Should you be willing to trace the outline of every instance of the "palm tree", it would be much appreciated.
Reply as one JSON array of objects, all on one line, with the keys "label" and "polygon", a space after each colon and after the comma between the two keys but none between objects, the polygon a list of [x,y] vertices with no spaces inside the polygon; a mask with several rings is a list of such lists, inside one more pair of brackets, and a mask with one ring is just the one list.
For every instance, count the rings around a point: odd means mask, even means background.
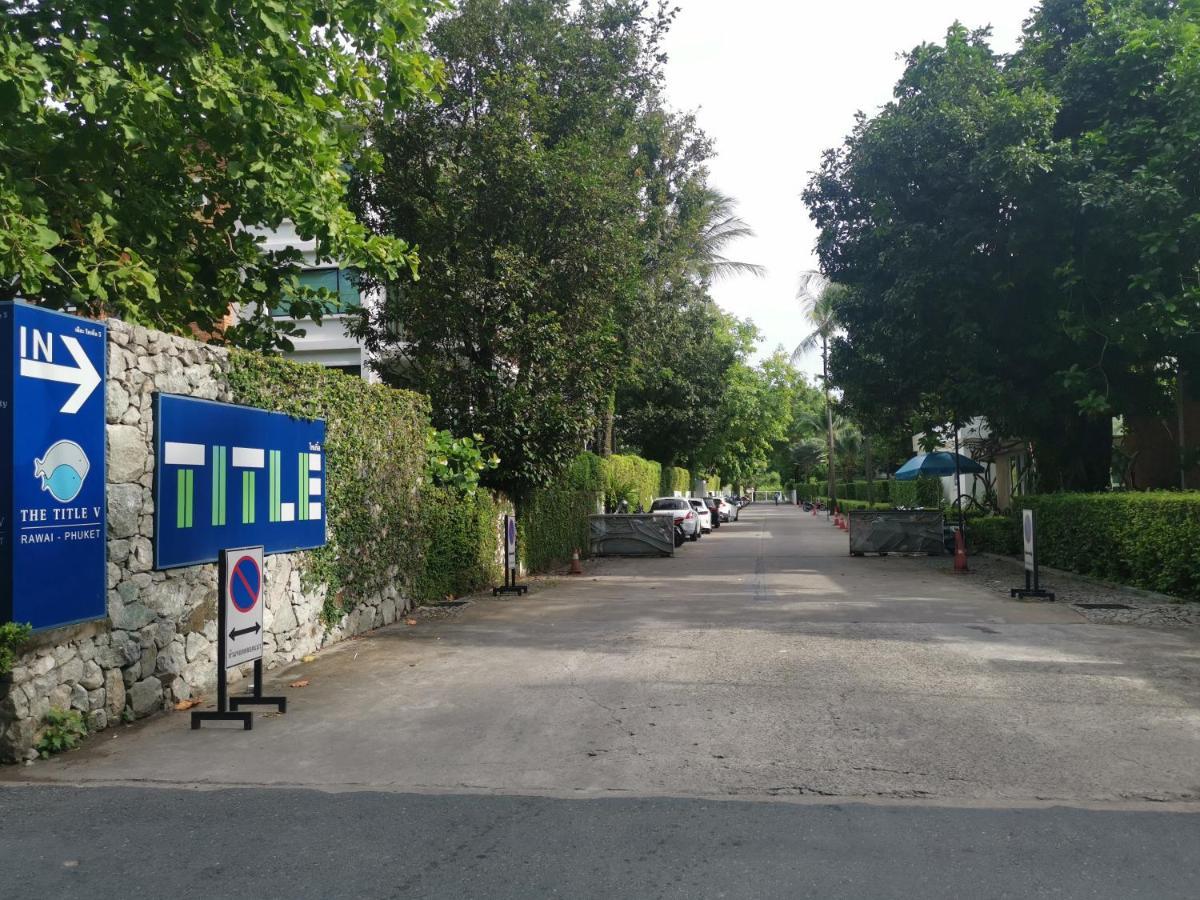
[{"label": "palm tree", "polygon": [[835,434],[831,401],[828,367],[828,345],[837,328],[836,315],[836,301],[838,293],[845,288],[832,282],[820,272],[806,271],[800,275],[796,297],[801,301],[805,315],[814,330],[802,340],[792,355],[792,363],[797,365],[802,357],[819,345],[821,350],[822,368],[828,437],[828,493],[831,501],[836,500],[835,454]]},{"label": "palm tree", "polygon": [[764,276],[766,271],[761,265],[730,259],[722,254],[729,245],[741,239],[753,237],[755,233],[745,220],[735,213],[736,203],[734,199],[706,185],[698,198],[700,219],[704,223],[700,228],[693,246],[689,268],[694,275],[704,281],[740,275]]}]

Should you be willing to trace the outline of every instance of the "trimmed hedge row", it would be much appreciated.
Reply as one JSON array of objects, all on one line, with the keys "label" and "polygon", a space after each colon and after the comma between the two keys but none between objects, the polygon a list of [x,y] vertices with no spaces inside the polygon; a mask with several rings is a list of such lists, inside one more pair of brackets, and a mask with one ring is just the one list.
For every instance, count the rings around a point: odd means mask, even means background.
[{"label": "trimmed hedge row", "polygon": [[479,489],[472,498],[450,488],[423,486],[421,493],[421,519],[425,550],[423,567],[415,582],[416,599],[426,602],[467,594],[503,579],[503,573],[498,557],[498,548],[502,539],[498,536],[499,516],[508,505],[488,492]]},{"label": "trimmed hedge row", "polygon": [[523,561],[530,572],[542,572],[561,564],[569,559],[577,547],[584,556],[588,553],[590,539],[588,517],[596,512],[599,493],[594,492],[548,488],[536,491],[522,504],[518,517]]},{"label": "trimmed hedge row", "polygon": [[944,497],[941,480],[937,478],[919,478],[911,481],[892,481],[890,491],[890,502],[897,507],[941,507],[944,503]]},{"label": "trimmed hedge row", "polygon": [[663,466],[662,471],[662,478],[660,486],[660,496],[672,496],[676,491],[686,495],[692,488],[692,478],[690,473],[687,469],[671,466]]},{"label": "trimmed hedge row", "polygon": [[631,511],[641,507],[648,510],[654,498],[658,496],[663,477],[661,464],[633,455],[615,455],[602,460],[605,482],[604,490],[606,506],[613,509],[623,500],[627,502]]},{"label": "trimmed hedge row", "polygon": [[1018,498],[1017,506],[1036,510],[1039,560],[1047,565],[1191,600],[1200,600],[1200,492],[1152,492],[1144,493],[1074,494],[1038,495]]},{"label": "trimmed hedge row", "polygon": [[1200,492],[1152,492],[1144,493],[1059,494],[1017,497],[1012,515],[968,519],[968,539],[972,549],[1017,556],[1022,550],[1020,508],[1034,509],[1037,516],[1039,562],[1052,567],[1192,600],[1200,599]]},{"label": "trimmed hedge row", "polygon": [[1011,514],[999,516],[968,516],[966,529],[968,548],[971,552],[989,552],[1005,555],[1014,555],[1022,553],[1022,539],[1019,519]]}]

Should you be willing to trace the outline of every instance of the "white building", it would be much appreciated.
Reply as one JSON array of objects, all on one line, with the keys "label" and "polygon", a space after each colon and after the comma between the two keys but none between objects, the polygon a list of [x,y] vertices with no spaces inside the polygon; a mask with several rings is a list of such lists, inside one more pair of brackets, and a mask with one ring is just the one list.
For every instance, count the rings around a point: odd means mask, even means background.
[{"label": "white building", "polygon": [[[361,377],[369,381],[378,381],[377,377],[368,365],[369,354],[358,340],[346,334],[346,315],[336,312],[323,317],[320,325],[309,319],[297,320],[297,325],[305,331],[305,337],[293,338],[294,351],[285,353],[285,357],[296,361],[314,363]],[[315,240],[301,240],[290,221],[286,221],[276,230],[249,229],[265,237],[264,250],[277,250],[293,247],[303,252],[307,267],[300,275],[301,284],[308,287],[330,289],[338,298],[341,309],[352,309],[372,300],[371,296],[360,292],[349,271],[330,264],[315,263]]]}]

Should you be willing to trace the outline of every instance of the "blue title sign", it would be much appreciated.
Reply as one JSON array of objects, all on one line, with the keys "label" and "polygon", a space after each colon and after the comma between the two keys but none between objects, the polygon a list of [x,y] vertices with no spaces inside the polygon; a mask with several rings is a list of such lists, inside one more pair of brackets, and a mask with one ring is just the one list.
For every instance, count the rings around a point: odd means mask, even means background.
[{"label": "blue title sign", "polygon": [[0,587],[0,622],[12,620],[43,629],[106,616],[106,538],[105,395],[106,325],[19,302],[0,303],[0,343],[8,350],[8,359],[0,367]]},{"label": "blue title sign", "polygon": [[224,548],[261,545],[268,554],[320,547],[326,543],[325,497],[324,420],[301,420],[281,413],[161,393],[155,397],[156,450],[155,566],[159,569],[215,562]]}]

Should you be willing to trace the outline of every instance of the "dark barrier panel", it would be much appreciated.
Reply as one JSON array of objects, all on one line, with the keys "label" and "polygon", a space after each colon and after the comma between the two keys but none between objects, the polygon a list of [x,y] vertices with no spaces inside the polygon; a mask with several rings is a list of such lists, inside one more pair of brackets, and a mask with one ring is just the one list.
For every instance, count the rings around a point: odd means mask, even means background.
[{"label": "dark barrier panel", "polygon": [[596,515],[589,517],[591,555],[596,556],[674,556],[674,523],[672,515],[641,514],[637,515]]},{"label": "dark barrier panel", "polygon": [[923,553],[933,555],[942,555],[946,553],[943,536],[944,518],[940,511],[901,510],[854,510],[849,513],[850,552],[855,555],[867,553]]}]

